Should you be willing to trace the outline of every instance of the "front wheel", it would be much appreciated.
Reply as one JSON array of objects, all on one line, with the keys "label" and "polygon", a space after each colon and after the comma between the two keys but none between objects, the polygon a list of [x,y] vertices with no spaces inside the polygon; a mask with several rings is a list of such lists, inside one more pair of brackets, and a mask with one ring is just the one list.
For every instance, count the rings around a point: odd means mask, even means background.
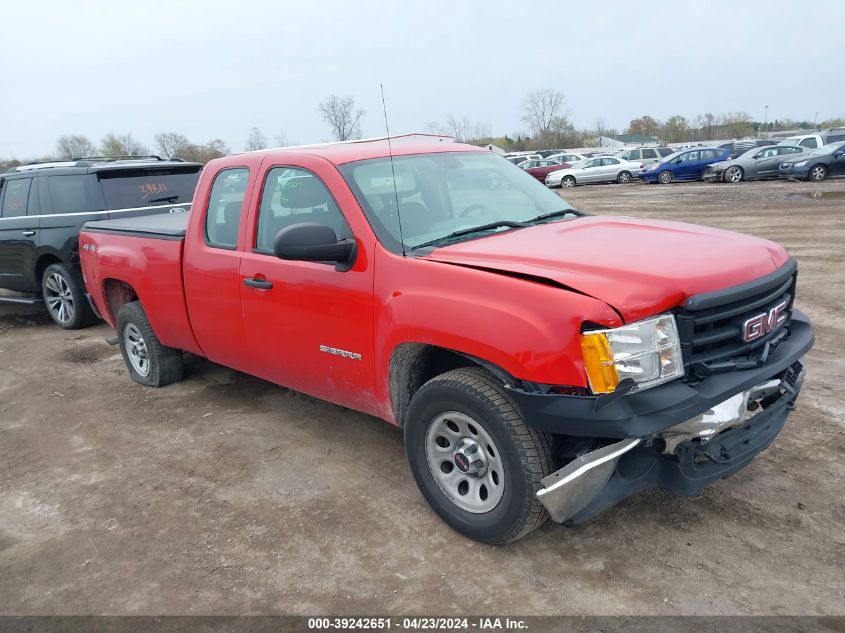
[{"label": "front wheel", "polygon": [[673,181],[673,176],[671,172],[667,170],[665,170],[659,173],[658,179],[661,184],[669,184]]},{"label": "front wheel", "polygon": [[152,387],[161,387],[181,380],[183,376],[183,360],[182,351],[162,345],[152,328],[139,301],[125,303],[119,310],[117,316],[117,330],[119,346],[131,378],[140,384]]},{"label": "front wheel", "polygon": [[820,181],[824,180],[827,176],[827,168],[823,165],[819,164],[814,166],[809,170],[808,175],[808,179],[812,181]]},{"label": "front wheel", "polygon": [[627,171],[623,171],[618,174],[617,179],[617,183],[624,184],[630,182],[632,177],[630,172]]},{"label": "front wheel", "polygon": [[432,508],[447,524],[468,537],[492,544],[504,544],[521,538],[540,526],[549,516],[535,495],[542,488],[541,480],[552,471],[550,437],[526,426],[519,412],[499,381],[479,367],[453,370],[431,379],[412,397],[405,427],[405,447],[412,471],[418,486]]},{"label": "front wheel", "polygon": [[67,264],[52,264],[45,269],[42,279],[42,294],[49,313],[54,322],[65,329],[71,330],[83,328],[92,324],[97,319],[87,302],[84,291],[84,283],[81,273],[78,268]]},{"label": "front wheel", "polygon": [[727,171],[724,178],[726,182],[734,184],[738,183],[742,181],[744,177],[744,173],[742,168],[737,166],[731,166]]},{"label": "front wheel", "polygon": [[561,182],[561,186],[567,188],[573,188],[576,184],[576,179],[572,176],[565,176]]}]

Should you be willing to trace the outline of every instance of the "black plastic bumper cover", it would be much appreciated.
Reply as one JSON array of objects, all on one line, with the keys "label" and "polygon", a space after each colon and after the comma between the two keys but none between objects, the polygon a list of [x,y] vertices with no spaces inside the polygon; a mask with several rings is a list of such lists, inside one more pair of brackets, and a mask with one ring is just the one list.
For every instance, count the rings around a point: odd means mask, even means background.
[{"label": "black plastic bumper cover", "polygon": [[615,438],[643,437],[663,431],[700,414],[734,395],[781,374],[809,351],[814,342],[814,335],[807,316],[794,309],[789,327],[790,335],[772,351],[765,365],[759,368],[712,375],[693,385],[675,381],[623,397],[601,408],[596,408],[596,398],[555,394],[538,394],[510,388],[509,392],[516,402],[526,423],[539,430],[551,433],[586,437]]},{"label": "black plastic bumper cover", "polygon": [[705,443],[689,442],[680,445],[676,455],[664,455],[653,446],[640,446],[622,456],[611,478],[598,495],[566,523],[572,525],[582,523],[616,504],[625,498],[641,490],[652,487],[663,488],[684,496],[697,496],[705,486],[717,480],[729,477],[744,467],[759,453],[771,444],[783,427],[800,388],[800,383],[793,394],[785,394],[776,402],[752,418],[742,426],[726,431]]}]

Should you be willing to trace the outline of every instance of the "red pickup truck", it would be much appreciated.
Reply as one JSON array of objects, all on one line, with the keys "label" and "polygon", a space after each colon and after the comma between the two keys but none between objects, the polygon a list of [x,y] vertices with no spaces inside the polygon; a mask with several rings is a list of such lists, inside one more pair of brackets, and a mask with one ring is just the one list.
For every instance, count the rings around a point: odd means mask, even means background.
[{"label": "red pickup truck", "polygon": [[638,491],[655,485],[688,496],[742,468],[775,439],[793,407],[804,377],[802,359],[815,340],[808,319],[793,307],[797,265],[783,248],[764,239],[687,224],[588,215],[576,210],[516,166],[479,148],[460,144],[396,144],[374,141],[245,153],[212,161],[202,170],[191,213],[86,223],[81,236],[82,268],[93,305],[114,328],[131,378],[156,388],[181,379],[183,351],[386,420],[403,430],[410,467],[425,498],[447,523],[468,536],[490,543],[506,543],[531,532],[549,516],[563,524],[581,523]]}]

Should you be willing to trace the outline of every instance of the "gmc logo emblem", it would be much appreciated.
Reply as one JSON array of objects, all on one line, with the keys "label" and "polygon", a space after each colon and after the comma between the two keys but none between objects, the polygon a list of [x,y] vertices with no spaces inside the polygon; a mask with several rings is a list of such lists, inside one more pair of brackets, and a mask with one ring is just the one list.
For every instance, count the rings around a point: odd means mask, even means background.
[{"label": "gmc logo emblem", "polygon": [[742,339],[746,342],[751,342],[767,334],[785,322],[787,316],[786,312],[787,302],[785,301],[770,309],[767,313],[763,313],[750,318],[743,323],[742,330]]}]

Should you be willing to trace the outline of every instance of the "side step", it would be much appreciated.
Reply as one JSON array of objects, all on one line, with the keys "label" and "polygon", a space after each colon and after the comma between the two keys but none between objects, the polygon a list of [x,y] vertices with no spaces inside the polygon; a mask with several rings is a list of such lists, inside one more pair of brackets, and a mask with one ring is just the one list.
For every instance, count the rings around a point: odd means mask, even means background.
[{"label": "side step", "polygon": [[29,296],[14,296],[0,295],[0,303],[6,303],[30,305],[37,305],[45,303],[42,297],[33,295]]}]

